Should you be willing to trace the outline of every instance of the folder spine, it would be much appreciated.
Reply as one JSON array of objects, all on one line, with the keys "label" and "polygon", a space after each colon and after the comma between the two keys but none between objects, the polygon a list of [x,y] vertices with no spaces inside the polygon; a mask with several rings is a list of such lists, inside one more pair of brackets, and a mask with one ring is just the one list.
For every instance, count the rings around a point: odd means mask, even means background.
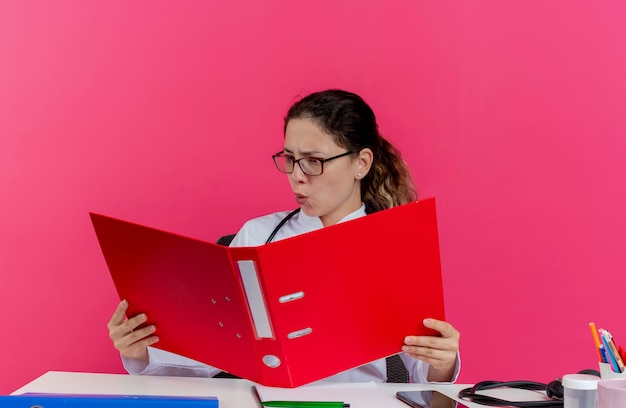
[{"label": "folder spine", "polygon": [[[282,345],[284,334],[280,332],[280,328],[275,323],[275,314],[273,307],[278,301],[278,296],[274,302],[274,296],[271,291],[271,286],[267,281],[267,272],[264,267],[262,247],[230,247],[231,259],[239,274],[238,279],[240,280],[250,317],[251,325],[257,326],[259,314],[266,320],[272,335],[262,335],[258,332],[253,342],[257,363],[259,369],[257,378],[246,378],[259,383],[270,383],[278,386],[293,387],[293,380],[291,376],[285,352]],[[259,299],[251,299],[247,290],[245,280],[245,274],[253,274],[262,302],[262,306]],[[254,265],[254,271],[246,270],[241,265]],[[262,313],[255,311],[255,306],[264,308]]]}]

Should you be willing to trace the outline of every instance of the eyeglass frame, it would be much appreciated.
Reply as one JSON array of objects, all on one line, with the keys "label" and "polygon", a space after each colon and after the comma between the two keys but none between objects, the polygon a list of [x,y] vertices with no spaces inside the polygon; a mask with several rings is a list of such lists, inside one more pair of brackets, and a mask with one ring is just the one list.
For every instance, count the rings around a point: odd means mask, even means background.
[{"label": "eyeglass frame", "polygon": [[[278,152],[272,156],[275,165],[280,172],[287,174],[291,174],[295,169],[297,163],[303,174],[310,176],[318,176],[323,174],[324,170],[324,163],[342,157],[355,153],[356,152],[352,150],[350,150],[341,154],[324,159],[315,157],[303,157],[299,159],[293,159],[292,170],[289,172],[282,170],[276,161],[277,157],[285,157],[285,152],[283,151]],[[319,161],[321,166],[320,174],[310,174],[305,171],[299,162],[304,159],[310,160],[313,159]]]}]

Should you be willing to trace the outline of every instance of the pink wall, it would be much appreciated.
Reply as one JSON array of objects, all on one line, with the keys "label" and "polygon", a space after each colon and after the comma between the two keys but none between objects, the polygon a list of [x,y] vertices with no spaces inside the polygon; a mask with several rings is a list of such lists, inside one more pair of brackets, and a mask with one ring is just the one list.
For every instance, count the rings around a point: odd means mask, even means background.
[{"label": "pink wall", "polygon": [[545,381],[596,364],[587,323],[592,319],[626,343],[620,292],[625,286],[626,176],[626,109],[626,7],[622,2],[566,1],[384,2],[380,1],[254,2],[86,1],[70,0],[59,2],[9,0],[0,2],[0,301],[4,321],[0,344],[0,393],[7,393],[49,370],[121,372],[118,356],[111,346],[105,325],[118,301],[88,219],[88,211],[100,212],[210,240],[237,229],[246,218],[294,207],[286,181],[272,166],[269,156],[282,146],[281,117],[296,95],[328,87],[343,87],[361,93],[377,111],[383,131],[401,147],[416,176],[422,196],[437,196],[448,319],[462,331],[463,381],[524,378]]}]

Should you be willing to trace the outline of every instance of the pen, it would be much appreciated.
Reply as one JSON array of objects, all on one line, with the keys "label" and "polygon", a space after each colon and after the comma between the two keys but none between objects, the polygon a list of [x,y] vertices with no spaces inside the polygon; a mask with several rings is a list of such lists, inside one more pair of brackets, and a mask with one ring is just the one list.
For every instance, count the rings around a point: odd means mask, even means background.
[{"label": "pen", "polygon": [[602,336],[602,341],[604,345],[604,349],[607,356],[608,361],[611,365],[612,366],[612,370],[616,373],[620,373],[621,371],[609,347],[606,337],[605,338],[604,333],[603,331],[601,338]]},{"label": "pen", "polygon": [[252,386],[253,394],[258,403],[260,407],[266,407],[270,408],[274,407],[279,408],[283,407],[284,408],[349,408],[351,404],[337,401],[261,401],[261,399],[256,386]]},{"label": "pen", "polygon": [[596,348],[600,362],[603,362],[603,357],[601,351],[600,342],[598,337],[598,333],[594,322],[590,322],[589,325],[593,338]]},{"label": "pen", "polygon": [[625,367],[624,363],[613,341],[612,336],[608,330],[604,330],[602,333],[603,340],[605,340],[609,350],[617,365],[620,373],[624,371]]},{"label": "pen", "polygon": [[261,401],[260,405],[264,407],[277,407],[300,408],[345,408],[351,405],[342,402],[328,401]]},{"label": "pen", "polygon": [[603,345],[602,344],[600,345],[601,361],[603,363],[609,363],[609,361],[606,355],[606,352]]}]

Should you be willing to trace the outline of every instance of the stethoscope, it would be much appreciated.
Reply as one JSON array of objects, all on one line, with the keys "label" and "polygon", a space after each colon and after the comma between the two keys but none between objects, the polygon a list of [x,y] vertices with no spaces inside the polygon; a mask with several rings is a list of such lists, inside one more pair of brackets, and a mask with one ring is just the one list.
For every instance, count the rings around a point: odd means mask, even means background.
[{"label": "stethoscope", "polygon": [[276,234],[287,221],[300,211],[300,208],[297,208],[284,217],[274,229],[268,238],[265,243],[266,244],[270,243],[272,241]]}]

